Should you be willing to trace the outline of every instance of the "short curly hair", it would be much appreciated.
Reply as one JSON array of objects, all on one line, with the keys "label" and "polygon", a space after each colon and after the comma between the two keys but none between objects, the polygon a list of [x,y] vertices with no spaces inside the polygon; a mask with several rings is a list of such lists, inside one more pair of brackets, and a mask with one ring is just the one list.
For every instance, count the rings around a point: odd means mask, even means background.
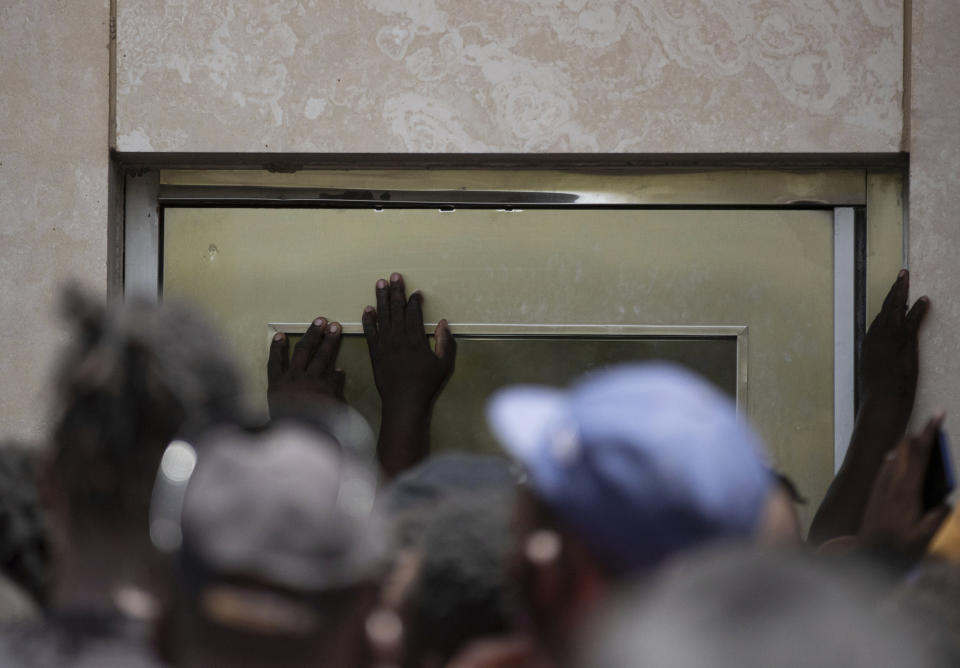
[{"label": "short curly hair", "polygon": [[444,664],[471,641],[484,637],[506,634],[513,628],[516,600],[504,569],[509,542],[509,520],[513,495],[502,493],[468,494],[447,501],[428,522],[421,545],[422,561],[410,594],[409,609],[410,624],[408,642],[412,661],[431,655]]}]

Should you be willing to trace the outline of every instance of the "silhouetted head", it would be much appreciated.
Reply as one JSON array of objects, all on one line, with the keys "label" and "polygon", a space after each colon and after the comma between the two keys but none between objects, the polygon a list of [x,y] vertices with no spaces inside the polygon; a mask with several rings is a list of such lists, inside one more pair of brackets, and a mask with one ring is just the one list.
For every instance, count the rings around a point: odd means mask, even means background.
[{"label": "silhouetted head", "polygon": [[836,570],[831,562],[803,552],[763,551],[741,547],[704,551],[676,562],[657,578],[622,593],[590,626],[578,665],[588,668],[637,668],[656,665],[679,668],[867,668],[909,666],[923,668],[945,665],[921,647],[900,620],[878,614],[878,602],[891,585],[864,563],[854,570],[849,563]]},{"label": "silhouetted head", "polygon": [[373,468],[331,433],[299,421],[280,419],[258,432],[229,426],[208,431],[197,443],[196,471],[192,471],[184,443],[170,446],[183,450],[164,458],[160,473],[171,481],[186,479],[182,510],[182,545],[180,549],[180,601],[175,613],[175,654],[180,666],[273,666],[353,665],[369,652],[366,627],[377,606],[380,581],[387,567],[389,542],[385,528],[372,511],[375,486]]},{"label": "silhouetted head", "polygon": [[944,656],[952,666],[960,665],[960,565],[954,561],[922,561],[896,590],[891,601],[891,611],[905,621],[905,627],[914,638],[928,649]]},{"label": "silhouetted head", "polygon": [[239,381],[224,347],[203,322],[188,310],[137,300],[107,306],[74,290],[65,295],[66,324],[71,339],[61,359],[55,382],[57,412],[46,474],[49,489],[61,497],[57,512],[65,514],[76,529],[99,528],[132,529],[145,534],[152,484],[164,447],[177,436],[216,422],[239,418]]},{"label": "silhouetted head", "polygon": [[518,501],[511,571],[521,584],[530,615],[546,644],[558,652],[588,612],[604,599],[612,583],[651,572],[681,553],[717,541],[753,540],[758,532],[766,505],[775,489],[775,480],[762,455],[762,444],[736,411],[734,403],[702,379],[678,367],[664,364],[626,365],[586,376],[567,390],[542,387],[513,387],[493,395],[488,411],[490,425],[504,447],[525,469],[528,481]]},{"label": "silhouetted head", "polygon": [[472,641],[503,636],[513,633],[516,618],[512,584],[508,579],[504,568],[509,544],[509,519],[513,493],[470,493],[464,490],[459,498],[447,500],[437,511],[424,530],[422,542],[412,549],[417,556],[416,571],[402,607],[405,630],[407,665],[413,667],[445,667],[453,656]]}]

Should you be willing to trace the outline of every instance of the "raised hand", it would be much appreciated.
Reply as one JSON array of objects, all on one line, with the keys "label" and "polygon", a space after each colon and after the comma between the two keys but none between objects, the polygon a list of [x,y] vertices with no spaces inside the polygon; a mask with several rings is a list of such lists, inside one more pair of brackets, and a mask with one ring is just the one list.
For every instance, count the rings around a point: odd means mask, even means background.
[{"label": "raised hand", "polygon": [[431,349],[424,327],[422,310],[423,296],[417,291],[407,299],[402,275],[393,273],[389,283],[381,278],[376,284],[376,307],[366,306],[362,319],[376,385],[382,401],[382,418],[378,452],[386,476],[392,476],[424,459],[429,452],[429,427],[433,405],[454,370],[456,345],[446,321],[440,320],[435,331],[436,349]]},{"label": "raised hand", "polygon": [[921,296],[908,312],[909,272],[902,269],[890,290],[879,313],[866,333],[862,347],[859,374],[862,396],[855,426],[843,464],[827,493],[811,524],[809,540],[816,545],[840,536],[855,534],[859,528],[867,502],[885,455],[893,449],[905,433],[913,407],[918,377],[918,331],[930,307],[930,299]]},{"label": "raised hand", "polygon": [[915,397],[918,373],[918,336],[919,328],[929,309],[930,303],[928,297],[920,297],[908,311],[909,271],[902,270],[887,296],[881,309],[866,333],[861,350],[860,379],[864,404],[873,401],[888,401],[909,417]]},{"label": "raised hand", "polygon": [[268,383],[268,402],[271,414],[275,413],[280,404],[291,401],[300,404],[313,402],[344,401],[345,374],[343,370],[336,368],[336,360],[341,343],[342,327],[337,322],[329,323],[326,318],[320,317],[313,321],[302,338],[295,345],[292,358],[289,354],[289,339],[282,333],[277,333],[271,343],[267,367]]},{"label": "raised hand", "polygon": [[441,319],[436,328],[436,350],[431,349],[424,327],[422,311],[423,297],[419,291],[406,298],[402,275],[394,273],[389,284],[381,278],[376,285],[377,307],[368,306],[364,311],[362,319],[377,388],[384,403],[423,406],[432,405],[454,370],[456,346],[446,321]]},{"label": "raised hand", "polygon": [[907,436],[887,454],[873,487],[858,538],[862,545],[880,547],[911,559],[919,558],[951,510],[946,504],[925,511],[923,504],[923,486],[932,451],[935,446],[937,431],[943,423],[943,415],[930,419],[920,436]]}]

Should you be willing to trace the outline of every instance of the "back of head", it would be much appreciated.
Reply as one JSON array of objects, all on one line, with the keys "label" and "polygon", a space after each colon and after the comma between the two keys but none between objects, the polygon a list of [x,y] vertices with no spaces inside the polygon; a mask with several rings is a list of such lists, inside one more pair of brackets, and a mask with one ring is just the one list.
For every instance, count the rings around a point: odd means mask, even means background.
[{"label": "back of head", "polygon": [[579,665],[591,668],[627,668],[645,666],[670,666],[676,668],[857,668],[938,666],[933,657],[923,652],[901,625],[876,614],[876,605],[883,583],[855,577],[853,571],[834,571],[808,554],[750,551],[739,549],[704,552],[680,563],[647,588],[631,591],[604,612],[593,628]]},{"label": "back of head", "polygon": [[508,634],[513,628],[513,602],[504,567],[509,543],[509,519],[512,494],[500,492],[476,492],[447,500],[429,522],[418,550],[420,555],[418,572],[408,593],[404,613],[409,666],[446,665],[455,653],[474,640]]},{"label": "back of head", "polygon": [[733,402],[699,377],[677,366],[657,363],[624,365],[586,376],[567,390],[538,387],[511,387],[492,397],[488,420],[501,442],[526,469],[533,493],[561,523],[578,536],[607,571],[618,576],[646,571],[683,550],[717,539],[747,538],[756,532],[764,506],[773,488],[773,477],[763,460],[761,443],[737,413]]},{"label": "back of head", "polygon": [[508,460],[502,456],[447,451],[433,455],[414,467],[400,474],[381,490],[377,498],[377,506],[390,521],[399,546],[408,547],[421,544],[425,533],[434,521],[439,511],[465,497],[473,498],[478,495],[507,499],[515,490],[519,479],[518,473]]},{"label": "back of head", "polygon": [[212,422],[236,418],[240,411],[238,378],[223,346],[202,321],[187,310],[136,300],[106,306],[77,292],[68,292],[65,303],[72,340],[63,355],[56,379],[59,415],[53,438],[52,463],[57,476],[56,484],[67,493],[73,521],[144,525],[153,478],[165,445],[177,435]]},{"label": "back of head", "polygon": [[373,513],[374,473],[349,452],[349,445],[336,442],[330,434],[293,420],[278,420],[259,433],[228,426],[209,431],[199,442],[199,460],[186,488],[182,513],[181,584],[183,599],[177,628],[186,665],[260,666],[265,665],[348,665],[346,655],[357,651],[366,613],[370,612],[386,562],[386,535]]}]

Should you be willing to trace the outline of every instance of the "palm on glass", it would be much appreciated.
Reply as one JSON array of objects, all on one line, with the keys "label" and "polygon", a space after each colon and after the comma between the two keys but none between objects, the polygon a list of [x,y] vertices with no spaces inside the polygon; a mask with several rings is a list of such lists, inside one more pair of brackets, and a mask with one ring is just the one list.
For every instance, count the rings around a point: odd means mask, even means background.
[{"label": "palm on glass", "polygon": [[431,348],[423,320],[423,295],[417,291],[407,299],[403,277],[395,272],[389,282],[382,279],[376,283],[376,308],[369,306],[364,310],[362,320],[376,385],[382,401],[382,420],[380,440],[380,459],[385,472],[391,476],[423,459],[429,452],[429,423],[434,403],[453,373],[456,354],[456,343],[445,320],[439,320],[435,332],[435,348]]},{"label": "palm on glass", "polygon": [[344,402],[345,372],[335,366],[341,342],[342,327],[336,322],[328,323],[326,318],[320,317],[313,321],[302,338],[295,344],[292,357],[289,353],[289,340],[282,332],[275,335],[271,343],[268,361],[268,402],[271,414],[275,413],[280,404],[294,402],[299,404],[332,401]]}]

